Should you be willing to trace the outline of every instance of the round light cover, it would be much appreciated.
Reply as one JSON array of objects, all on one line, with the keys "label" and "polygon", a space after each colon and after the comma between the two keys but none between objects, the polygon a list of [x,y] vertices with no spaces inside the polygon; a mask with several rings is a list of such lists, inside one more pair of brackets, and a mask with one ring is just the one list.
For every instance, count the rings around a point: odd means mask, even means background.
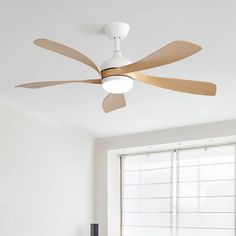
[{"label": "round light cover", "polygon": [[116,94],[120,94],[128,92],[133,86],[133,79],[127,76],[108,76],[102,80],[102,85],[105,90],[109,93]]}]

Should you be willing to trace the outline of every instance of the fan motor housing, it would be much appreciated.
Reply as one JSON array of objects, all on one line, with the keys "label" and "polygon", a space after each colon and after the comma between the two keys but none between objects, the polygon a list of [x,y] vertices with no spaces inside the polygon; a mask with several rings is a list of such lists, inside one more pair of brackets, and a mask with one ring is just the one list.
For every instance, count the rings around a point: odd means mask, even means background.
[{"label": "fan motor housing", "polygon": [[[114,94],[119,94],[128,92],[133,86],[133,78],[127,75],[110,75],[112,76],[103,77],[102,82],[103,88],[108,92]],[[106,71],[107,70],[112,69],[130,64],[131,62],[123,57],[119,51],[115,51],[112,57],[112,58],[109,59],[102,63],[101,68],[102,72]]]},{"label": "fan motor housing", "polygon": [[101,64],[101,71],[107,70],[108,69],[112,69],[118,67],[119,67],[130,64],[132,62],[122,56],[120,51],[115,51],[112,57],[109,59],[105,61]]}]

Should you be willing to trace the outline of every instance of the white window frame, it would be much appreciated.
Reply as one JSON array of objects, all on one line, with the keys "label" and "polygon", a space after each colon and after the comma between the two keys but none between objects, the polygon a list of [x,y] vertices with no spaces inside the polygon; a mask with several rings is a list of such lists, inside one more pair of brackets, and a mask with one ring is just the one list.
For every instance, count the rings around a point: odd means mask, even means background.
[{"label": "white window frame", "polygon": [[[170,150],[176,150],[192,148],[200,148],[218,146],[225,145],[236,144],[236,138],[231,136],[229,137],[221,137],[212,139],[202,140],[188,141],[175,143],[165,144],[154,146],[156,145],[142,147],[130,148],[126,149],[112,150],[108,151],[107,156],[107,225],[107,230],[108,236],[121,236],[121,228],[122,224],[121,215],[122,206],[121,201],[121,174],[120,176],[121,170],[121,156],[125,154],[149,153],[154,152]],[[235,194],[236,196],[236,189]]]}]

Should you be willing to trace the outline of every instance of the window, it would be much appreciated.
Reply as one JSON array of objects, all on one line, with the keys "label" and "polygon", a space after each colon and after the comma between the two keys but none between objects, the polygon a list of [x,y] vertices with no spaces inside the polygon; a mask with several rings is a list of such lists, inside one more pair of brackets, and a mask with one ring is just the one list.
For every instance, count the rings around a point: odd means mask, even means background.
[{"label": "window", "polygon": [[122,166],[121,170],[122,182],[121,215],[122,235],[125,236],[188,236],[235,236],[235,145],[226,145],[206,148],[186,149],[146,154],[121,156]]}]

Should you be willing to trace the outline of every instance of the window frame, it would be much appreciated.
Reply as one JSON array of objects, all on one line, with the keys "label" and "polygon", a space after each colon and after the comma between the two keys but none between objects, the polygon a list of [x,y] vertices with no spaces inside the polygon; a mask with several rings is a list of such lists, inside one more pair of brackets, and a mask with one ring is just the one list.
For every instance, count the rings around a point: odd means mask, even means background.
[{"label": "window frame", "polygon": [[[123,236],[123,226],[122,228],[123,223],[123,219],[122,215],[123,211],[122,201],[123,195],[123,165],[123,159],[128,156],[157,153],[166,152],[168,151],[171,152],[171,164],[173,169],[171,173],[172,175],[175,170],[176,177],[177,179],[178,163],[178,152],[182,150],[202,149],[206,148],[210,148],[227,146],[231,145],[234,146],[234,174],[235,172],[234,183],[234,235],[236,236],[236,142],[232,142],[228,143],[219,143],[207,145],[198,145],[191,147],[184,147],[184,146],[177,148],[172,148],[155,151],[143,152],[131,154],[123,154],[119,155],[120,163],[120,236]],[[177,214],[176,203],[172,202],[172,213],[170,214]],[[177,223],[172,221],[172,232],[172,236],[176,235],[175,227],[173,227],[173,225]],[[176,193],[177,195],[177,190],[178,180],[176,180],[175,187],[175,195]],[[173,201],[177,199],[177,197],[173,197]],[[175,221],[177,218],[177,216],[175,216]],[[172,186],[172,191],[173,191],[173,187]],[[173,176],[171,176],[172,180]],[[175,164],[172,163],[175,162]],[[171,194],[174,194],[173,192]]]}]

